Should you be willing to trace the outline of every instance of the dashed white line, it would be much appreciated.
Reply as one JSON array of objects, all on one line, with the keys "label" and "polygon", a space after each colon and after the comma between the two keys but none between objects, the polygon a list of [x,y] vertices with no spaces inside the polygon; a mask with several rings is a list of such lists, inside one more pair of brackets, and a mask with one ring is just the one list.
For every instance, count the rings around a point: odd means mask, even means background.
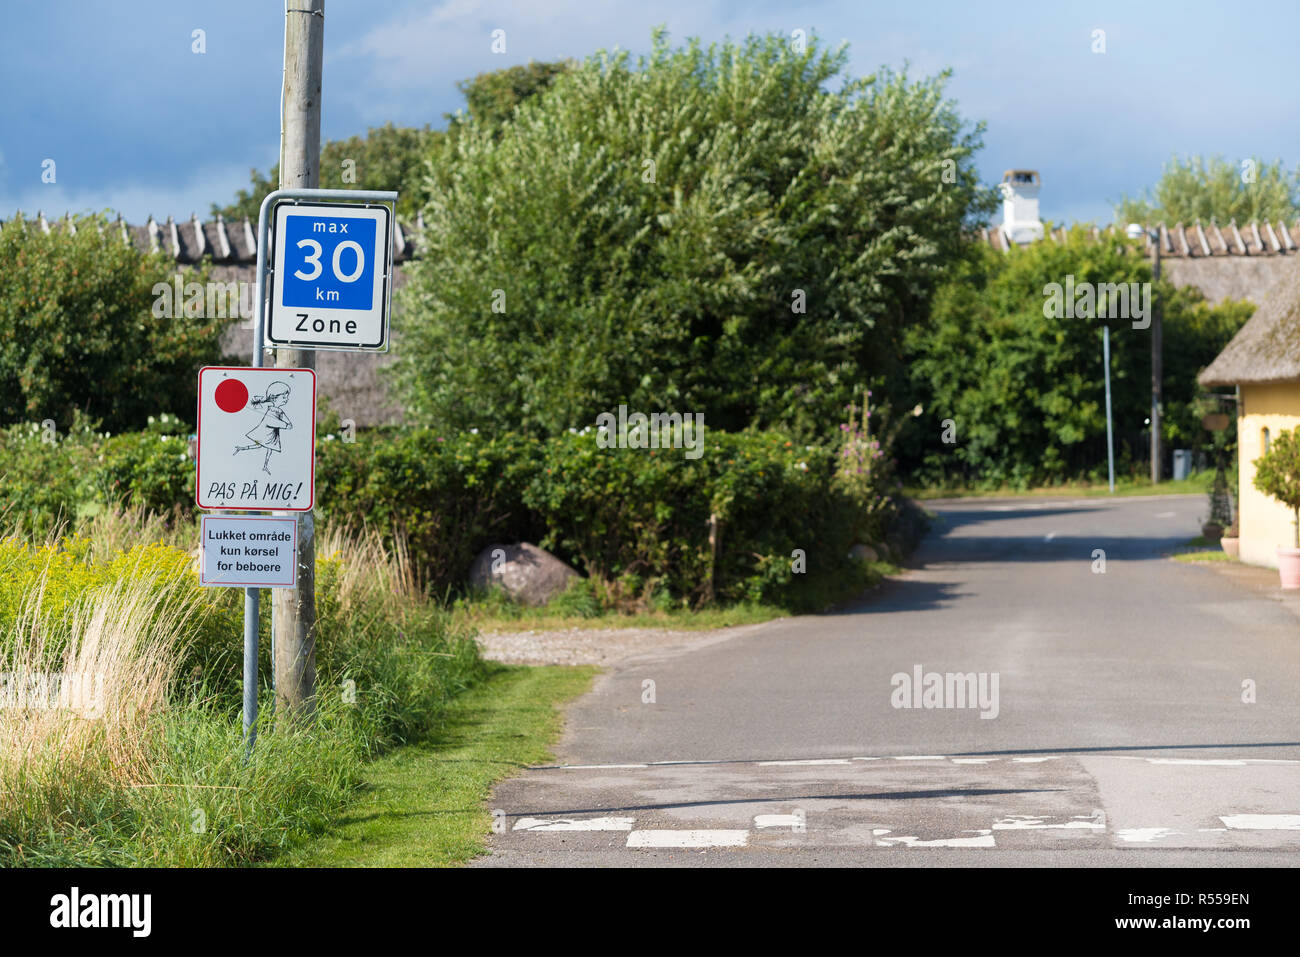
[{"label": "dashed white line", "polygon": [[1179,832],[1163,827],[1147,827],[1145,828],[1130,828],[1117,830],[1116,835],[1119,840],[1134,843],[1148,843]]},{"label": "dashed white line", "polygon": [[754,816],[754,824],[757,829],[772,828],[794,828],[805,824],[805,817],[800,814],[764,814]]},{"label": "dashed white line", "polygon": [[800,760],[791,760],[763,761],[757,762],[758,766],[783,766],[828,765],[846,765],[850,763],[850,759],[804,759]]},{"label": "dashed white line", "polygon": [[628,836],[626,847],[632,848],[688,848],[711,847],[742,847],[747,845],[749,830],[716,830],[634,830]]}]

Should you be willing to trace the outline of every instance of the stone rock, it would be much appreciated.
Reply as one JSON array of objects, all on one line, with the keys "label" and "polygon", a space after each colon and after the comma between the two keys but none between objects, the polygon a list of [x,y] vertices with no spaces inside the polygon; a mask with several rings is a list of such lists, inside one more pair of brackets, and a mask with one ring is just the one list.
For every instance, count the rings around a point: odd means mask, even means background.
[{"label": "stone rock", "polygon": [[874,547],[864,544],[856,544],[850,549],[849,556],[850,558],[866,562],[879,561],[879,555]]},{"label": "stone rock", "polygon": [[500,586],[515,600],[535,607],[544,604],[567,588],[570,580],[580,577],[578,572],[564,562],[540,547],[525,542],[518,544],[493,544],[484,549],[472,563],[469,576],[470,583],[474,588],[487,589]]}]

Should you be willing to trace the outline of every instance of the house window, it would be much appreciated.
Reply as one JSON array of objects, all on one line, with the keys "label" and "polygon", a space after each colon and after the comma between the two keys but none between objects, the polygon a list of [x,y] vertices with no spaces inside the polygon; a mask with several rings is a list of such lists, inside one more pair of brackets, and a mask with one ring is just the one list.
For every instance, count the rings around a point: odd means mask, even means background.
[{"label": "house window", "polygon": [[1261,442],[1264,455],[1268,453],[1270,446],[1270,430],[1266,427],[1261,430]]}]

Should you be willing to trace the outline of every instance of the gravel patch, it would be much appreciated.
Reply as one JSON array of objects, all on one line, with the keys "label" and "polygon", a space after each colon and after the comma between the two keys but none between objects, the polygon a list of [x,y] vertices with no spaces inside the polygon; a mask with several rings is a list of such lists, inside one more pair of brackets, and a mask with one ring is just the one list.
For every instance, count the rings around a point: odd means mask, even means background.
[{"label": "gravel patch", "polygon": [[478,640],[485,658],[509,664],[550,665],[611,665],[626,658],[651,652],[674,650],[702,643],[755,627],[743,626],[708,630],[676,630],[659,628],[574,629],[479,633]]}]

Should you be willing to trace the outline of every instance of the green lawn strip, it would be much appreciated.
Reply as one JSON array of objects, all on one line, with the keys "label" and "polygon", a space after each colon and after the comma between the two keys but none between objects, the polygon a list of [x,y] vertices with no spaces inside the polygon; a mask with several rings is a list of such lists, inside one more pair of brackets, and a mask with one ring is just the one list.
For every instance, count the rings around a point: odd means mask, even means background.
[{"label": "green lawn strip", "polygon": [[567,615],[549,611],[545,608],[512,610],[504,614],[495,608],[468,603],[456,609],[452,616],[465,621],[480,631],[511,631],[581,629],[660,628],[675,630],[704,630],[760,623],[789,616],[789,612],[774,606],[755,604],[743,604],[725,608],[707,608],[696,611],[649,612],[633,614],[611,611],[592,616]]},{"label": "green lawn strip", "polygon": [[364,791],[330,832],[271,860],[268,866],[370,867],[454,866],[483,853],[492,818],[486,803],[493,784],[524,767],[554,759],[549,749],[557,738],[563,721],[560,706],[587,690],[597,668],[524,667],[497,665],[483,684],[461,695],[450,705],[442,728],[427,740],[390,751],[366,767]]},{"label": "green lawn strip", "polygon": [[[916,500],[959,498],[999,498],[1067,496],[1110,496],[1108,482],[1065,484],[1028,489],[1002,488],[989,489],[969,488],[905,488],[905,494]],[[1204,471],[1181,480],[1170,480],[1154,485],[1148,480],[1118,479],[1114,496],[1119,497],[1206,493],[1213,481],[1214,471]]]}]

